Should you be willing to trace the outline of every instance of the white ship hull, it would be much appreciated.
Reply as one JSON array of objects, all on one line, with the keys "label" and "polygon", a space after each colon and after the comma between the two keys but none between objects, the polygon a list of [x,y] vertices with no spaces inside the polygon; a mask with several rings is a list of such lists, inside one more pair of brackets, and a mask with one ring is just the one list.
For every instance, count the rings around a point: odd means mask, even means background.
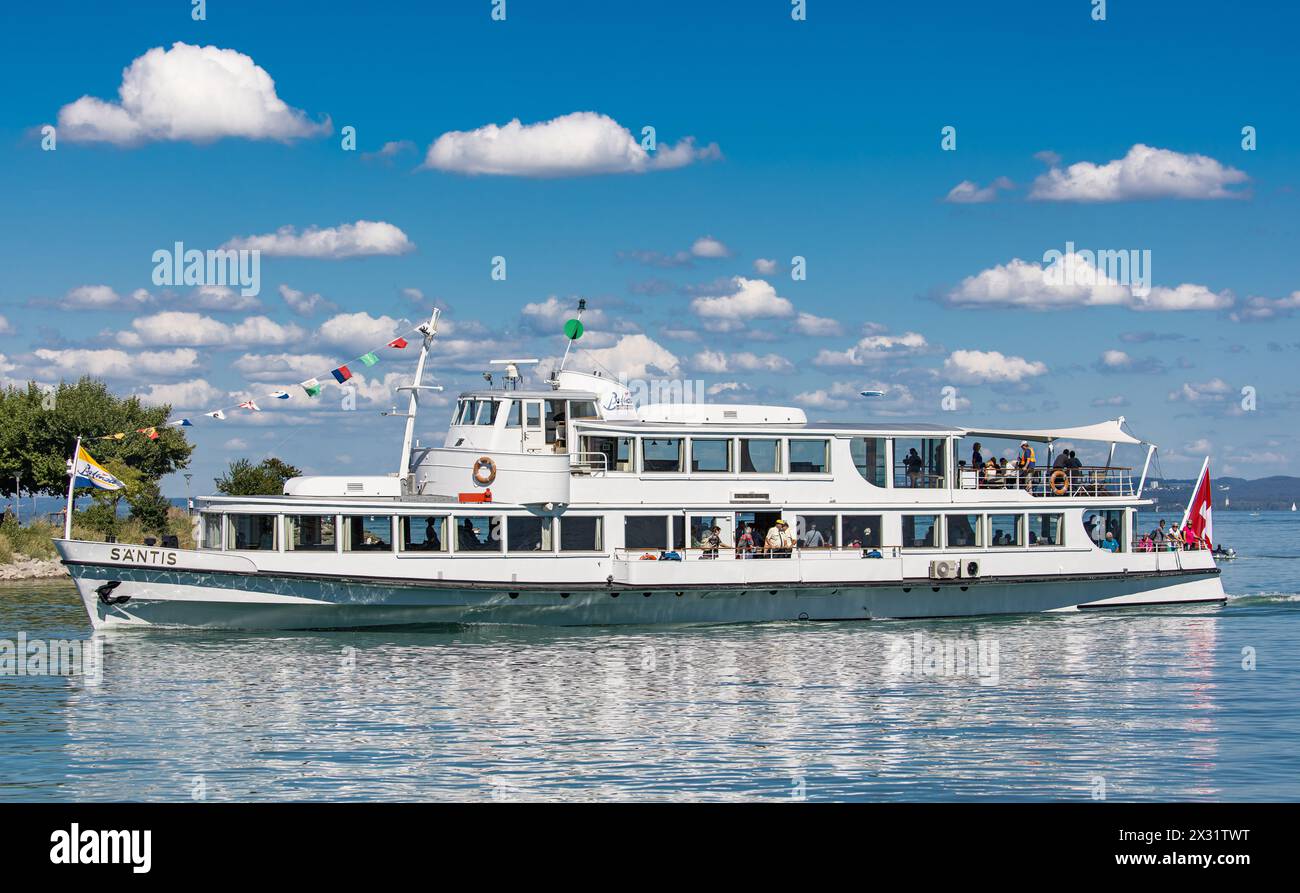
[{"label": "white ship hull", "polygon": [[[653,563],[622,569],[623,582],[528,584],[349,576],[331,577],[259,568],[240,556],[62,541],[58,544],[95,628],[145,626],[245,629],[325,629],[489,623],[566,626],[591,625],[937,618],[1034,613],[1075,609],[1222,602],[1225,596],[1211,559],[1209,568],[1173,566],[1182,555],[1144,556],[1169,565],[1169,569],[947,580],[916,578],[864,580],[862,576],[889,574],[892,562],[779,559],[728,563],[727,574],[745,579],[726,584],[691,581],[693,575],[709,570],[716,579],[722,562]],[[830,579],[856,571],[859,579]],[[655,572],[666,578],[649,582]]]}]

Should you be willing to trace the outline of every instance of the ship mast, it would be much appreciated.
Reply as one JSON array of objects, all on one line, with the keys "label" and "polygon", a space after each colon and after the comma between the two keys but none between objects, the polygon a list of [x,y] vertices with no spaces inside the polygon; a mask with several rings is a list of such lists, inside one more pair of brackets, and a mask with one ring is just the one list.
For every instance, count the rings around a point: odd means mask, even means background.
[{"label": "ship mast", "polygon": [[418,410],[418,395],[421,390],[433,390],[423,385],[423,374],[433,338],[437,333],[437,323],[440,313],[439,308],[434,308],[428,321],[417,328],[422,333],[423,338],[412,385],[408,387],[398,387],[398,391],[410,391],[398,476],[404,479],[409,473],[409,466],[414,435],[416,417]]}]

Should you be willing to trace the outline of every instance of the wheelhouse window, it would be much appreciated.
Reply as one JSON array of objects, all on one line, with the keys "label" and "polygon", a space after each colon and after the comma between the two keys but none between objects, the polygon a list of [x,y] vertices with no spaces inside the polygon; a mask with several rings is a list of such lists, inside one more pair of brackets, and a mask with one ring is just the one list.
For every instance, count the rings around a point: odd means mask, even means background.
[{"label": "wheelhouse window", "polygon": [[569,418],[573,420],[584,419],[594,419],[599,418],[599,414],[595,402],[587,400],[581,401],[569,401]]},{"label": "wheelhouse window", "polygon": [[836,537],[836,515],[797,515],[795,525],[796,540],[799,546],[806,549],[833,548],[838,545]]},{"label": "wheelhouse window", "polygon": [[502,526],[503,518],[499,516],[458,516],[455,520],[456,551],[461,552],[500,552],[502,545]]},{"label": "wheelhouse window", "polygon": [[829,441],[824,439],[811,440],[791,439],[789,443],[789,469],[791,474],[826,474],[829,470]]},{"label": "wheelhouse window", "polygon": [[478,410],[478,401],[471,399],[465,399],[460,401],[459,408],[453,423],[459,425],[472,425]]},{"label": "wheelhouse window", "polygon": [[937,515],[910,515],[904,514],[902,518],[902,547],[907,548],[937,548],[939,544],[938,537],[939,524]]},{"label": "wheelhouse window", "polygon": [[1064,533],[1063,514],[1053,513],[1037,513],[1028,515],[1028,546],[1037,546],[1064,545]]},{"label": "wheelhouse window", "polygon": [[[581,439],[582,460],[598,468],[605,470],[617,472],[633,472],[633,438],[607,436],[585,435]],[[600,456],[605,457],[601,461]]]},{"label": "wheelhouse window", "polygon": [[630,515],[625,517],[624,545],[629,549],[665,549],[669,548],[668,537],[668,515]]},{"label": "wheelhouse window", "polygon": [[983,546],[983,536],[981,520],[981,516],[977,514],[951,514],[945,516],[946,524],[946,543],[949,548],[974,548]]},{"label": "wheelhouse window", "polygon": [[522,424],[522,413],[521,402],[517,400],[511,400],[510,407],[507,416],[506,427],[511,428],[519,428]]},{"label": "wheelhouse window", "polygon": [[990,542],[992,547],[1020,547],[1024,545],[1024,538],[1022,532],[1022,526],[1023,516],[1018,514],[994,514],[989,517]]},{"label": "wheelhouse window", "polygon": [[560,519],[560,551],[589,551],[604,552],[603,533],[603,517],[595,516],[566,515]]},{"label": "wheelhouse window", "polygon": [[447,516],[401,516],[400,521],[400,551],[429,552],[447,552],[449,547],[447,532]]},{"label": "wheelhouse window", "polygon": [[212,550],[220,550],[222,546],[222,524],[223,516],[218,513],[203,513],[201,517],[203,524],[202,548]]},{"label": "wheelhouse window", "polygon": [[692,438],[691,443],[691,472],[728,473],[732,471],[732,461],[731,440],[723,438]]},{"label": "wheelhouse window", "polygon": [[507,519],[507,549],[511,552],[552,552],[552,518],[526,515],[523,516],[512,516]]},{"label": "wheelhouse window", "polygon": [[[1085,510],[1083,514],[1085,529],[1094,546],[1112,551],[1126,551],[1124,539],[1124,509],[1104,509],[1102,510]],[[1108,540],[1107,534],[1111,535]]]},{"label": "wheelhouse window", "polygon": [[644,473],[680,473],[683,469],[683,438],[646,438],[642,437],[641,441],[642,447],[642,469]]},{"label": "wheelhouse window", "polygon": [[257,550],[270,551],[275,549],[275,516],[260,514],[228,514],[227,519],[227,527],[226,548],[233,550]]},{"label": "wheelhouse window", "polygon": [[845,515],[841,517],[842,535],[842,540],[849,548],[880,548],[882,541],[882,515]]},{"label": "wheelhouse window", "polygon": [[335,551],[336,537],[334,515],[285,515],[286,551]]},{"label": "wheelhouse window", "polygon": [[854,464],[859,474],[872,485],[882,488],[888,487],[887,452],[887,438],[856,437],[851,439],[850,449]]},{"label": "wheelhouse window", "polygon": [[495,425],[500,402],[493,400],[480,400],[478,406],[475,424],[481,426],[491,426]]},{"label": "wheelhouse window", "polygon": [[946,438],[896,438],[894,451],[895,487],[924,488],[935,488],[944,486],[945,470]]},{"label": "wheelhouse window", "polygon": [[390,551],[392,547],[392,517],[387,515],[365,515],[363,516],[345,516],[343,520],[344,540],[344,551]]},{"label": "wheelhouse window", "polygon": [[740,443],[740,469],[741,473],[760,474],[775,474],[781,471],[781,452],[779,439],[757,438],[741,438]]}]

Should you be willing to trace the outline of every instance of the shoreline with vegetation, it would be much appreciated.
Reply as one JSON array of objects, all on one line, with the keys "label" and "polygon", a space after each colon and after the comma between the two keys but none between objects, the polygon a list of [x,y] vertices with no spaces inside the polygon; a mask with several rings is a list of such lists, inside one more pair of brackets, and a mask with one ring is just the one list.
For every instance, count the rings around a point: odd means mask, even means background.
[{"label": "shoreline with vegetation", "polygon": [[[0,524],[0,582],[55,578],[68,576],[54,548],[54,539],[63,537],[63,529],[51,523],[40,521],[21,526],[11,520]],[[151,537],[160,543],[161,538],[153,527],[132,519],[121,519],[114,525],[113,534],[118,542],[143,545],[146,538]],[[165,534],[177,536],[179,548],[194,548],[192,517],[182,510],[172,509],[166,514]],[[92,516],[90,525],[82,520],[85,512],[75,512],[72,538],[87,541],[105,541],[106,537]]]}]

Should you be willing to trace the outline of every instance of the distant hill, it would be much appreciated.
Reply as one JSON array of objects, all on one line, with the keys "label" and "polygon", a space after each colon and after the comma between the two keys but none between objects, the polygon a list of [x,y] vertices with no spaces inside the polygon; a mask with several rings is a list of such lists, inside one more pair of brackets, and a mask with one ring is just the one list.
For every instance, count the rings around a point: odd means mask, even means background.
[{"label": "distant hill", "polygon": [[[1274,476],[1251,480],[1232,477],[1217,477],[1212,477],[1214,506],[1218,510],[1225,510],[1225,499],[1228,503],[1226,511],[1248,511],[1287,510],[1294,503],[1300,503],[1300,477],[1286,476]],[[1173,479],[1161,479],[1153,490],[1150,481],[1145,495],[1157,499],[1157,508],[1162,511],[1183,510],[1188,503],[1195,480]]]}]

